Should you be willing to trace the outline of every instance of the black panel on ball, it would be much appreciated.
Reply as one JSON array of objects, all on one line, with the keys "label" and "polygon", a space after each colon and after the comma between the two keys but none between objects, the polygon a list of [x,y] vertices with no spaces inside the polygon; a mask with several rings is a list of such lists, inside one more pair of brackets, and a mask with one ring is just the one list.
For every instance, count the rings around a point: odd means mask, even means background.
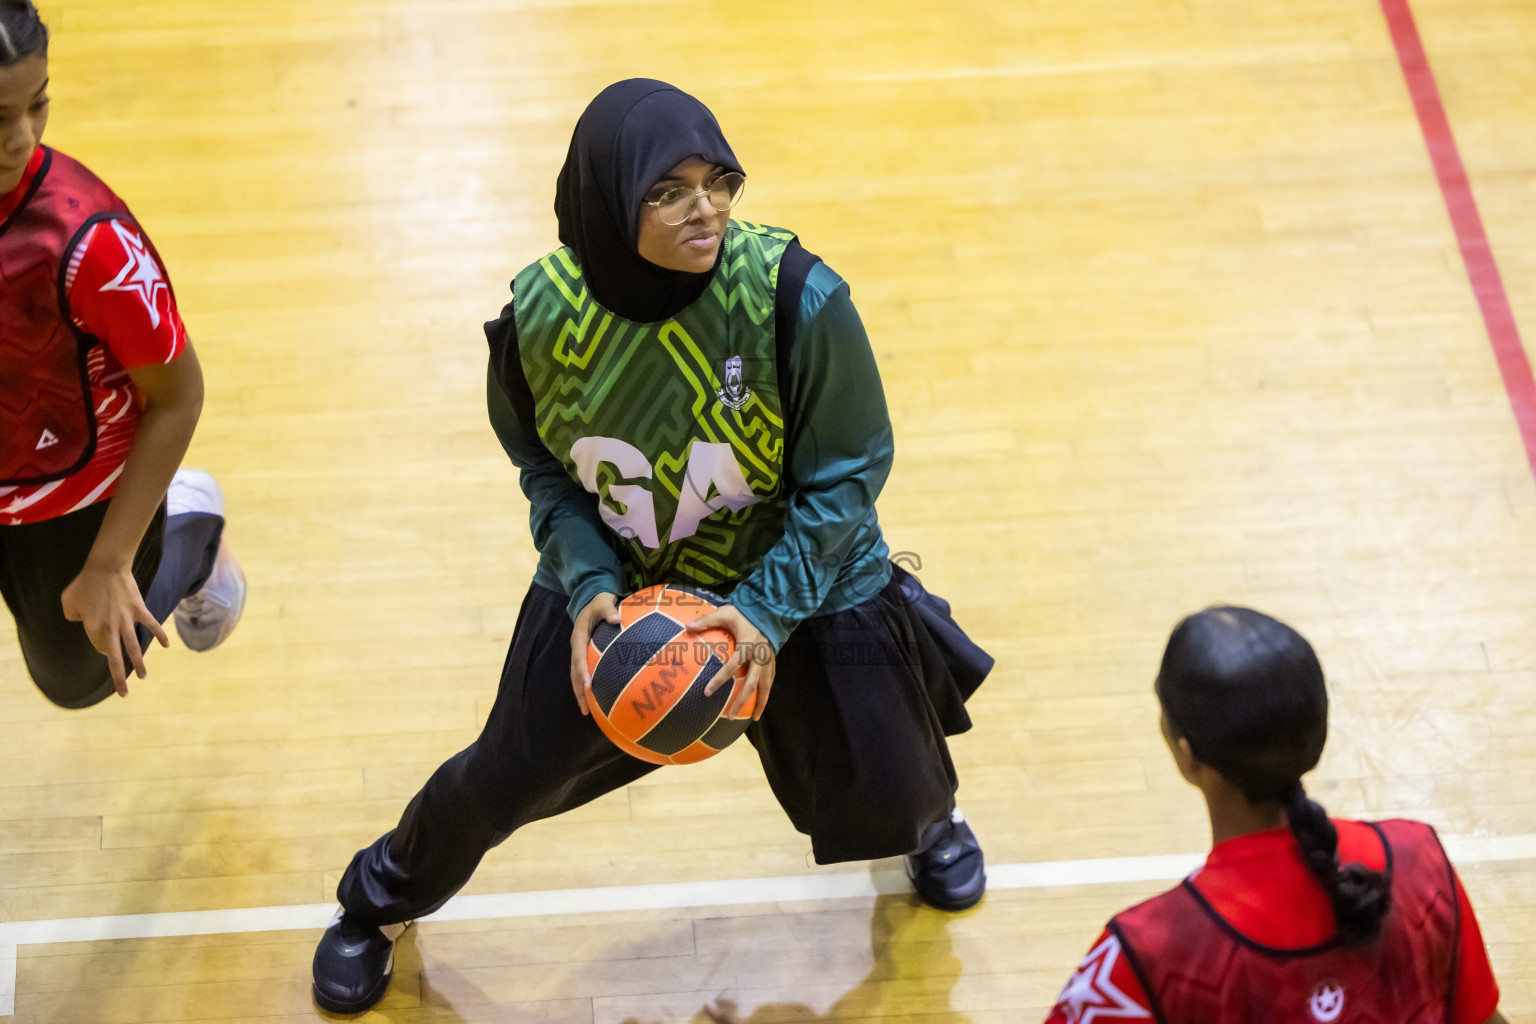
[{"label": "black panel on ball", "polygon": [[707,745],[717,750],[722,750],[741,736],[752,723],[751,717],[740,719],[719,719],[711,729],[702,737],[702,741]]},{"label": "black panel on ball", "polygon": [[610,641],[593,672],[592,693],[605,716],[635,674],[667,647],[683,630],[676,621],[662,614],[653,612],[635,622]]},{"label": "black panel on ball", "polygon": [[600,653],[605,652],[608,646],[621,632],[621,627],[604,619],[599,622],[592,632],[591,637],[591,642]]},{"label": "black panel on ball", "polygon": [[712,654],[708,662],[693,678],[684,693],[660,721],[637,742],[642,746],[657,753],[670,756],[685,749],[703,735],[724,709],[730,695],[731,686],[723,686],[711,696],[704,696],[705,686],[723,666],[723,661]]},{"label": "black panel on ball", "polygon": [[664,592],[658,599],[658,607],[663,610],[668,606],[667,593],[680,593],[702,599],[718,608],[728,603],[726,599],[720,595],[702,587],[685,584],[667,584]]}]

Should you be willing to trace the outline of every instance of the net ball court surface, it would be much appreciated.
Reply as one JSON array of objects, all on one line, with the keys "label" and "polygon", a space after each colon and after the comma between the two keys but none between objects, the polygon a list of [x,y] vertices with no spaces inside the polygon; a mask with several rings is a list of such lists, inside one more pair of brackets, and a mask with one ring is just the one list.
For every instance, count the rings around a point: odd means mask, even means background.
[{"label": "net ball court surface", "polygon": [[[1518,0],[1145,0],[724,4],[458,0],[60,1],[41,5],[53,30],[50,143],[88,163],[134,206],[168,263],[209,387],[189,462],[221,480],[251,591],[244,624],[217,652],[158,651],[130,697],[80,714],[54,710],[31,688],[8,628],[0,642],[0,1007],[16,1022],[313,1021],[308,962],[351,853],[390,826],[428,773],[477,735],[535,559],[516,476],[485,423],[483,322],[498,313],[513,273],[554,246],[553,182],[578,113],[601,86],[630,75],[668,79],[711,105],[751,179],[739,216],[791,228],[849,281],[879,359],[899,452],[879,509],[889,540],[999,663],[971,705],[978,727],[953,742],[964,808],[986,847],[994,886],[981,909],[952,918],[915,905],[894,862],[818,867],[773,801],[747,743],[525,830],[489,856],[459,902],[402,943],[391,993],[365,1021],[690,1021],[707,998],[732,997],[753,1020],[1015,1021],[1041,1018],[1109,914],[1172,883],[1208,848],[1204,810],[1164,753],[1150,684],[1167,630],[1184,613],[1215,602],[1247,603],[1292,622],[1318,646],[1333,692],[1332,739],[1309,788],[1336,815],[1431,820],[1459,858],[1513,1021],[1536,1022],[1536,571],[1532,403],[1509,344],[1535,332],[1536,9]],[[1426,94],[1404,18],[1415,25],[1437,88]]]}]

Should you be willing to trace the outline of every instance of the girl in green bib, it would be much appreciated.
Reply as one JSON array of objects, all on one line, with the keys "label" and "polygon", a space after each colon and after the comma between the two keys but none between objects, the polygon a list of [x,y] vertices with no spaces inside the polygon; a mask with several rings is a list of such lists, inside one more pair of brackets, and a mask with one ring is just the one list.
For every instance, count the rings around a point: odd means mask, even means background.
[{"label": "girl in green bib", "polygon": [[971,726],[964,705],[993,663],[952,621],[946,604],[890,559],[874,510],[893,458],[892,432],[874,356],[844,281],[785,230],[731,220],[747,178],[711,113],[699,101],[660,81],[628,80],[605,89],[582,114],[557,184],[555,205],[563,247],[525,268],[513,281],[512,300],[486,328],[490,349],[488,396],[492,425],[520,475],[540,560],[513,635],[495,704],[479,740],[439,768],[407,808],[399,826],[356,855],[338,887],[341,907],[314,959],[315,1000],[336,1012],[359,1012],[379,999],[389,982],[393,942],[412,919],[436,910],[467,881],[487,850],[530,821],[559,814],[638,779],[658,766],[629,757],[605,738],[588,714],[587,640],[624,594],[661,582],[699,586],[725,596],[727,603],[693,625],[723,627],[737,640],[736,653],[710,685],[718,687],[740,672],[746,681],[728,714],[756,699],[748,734],[776,796],[821,863],[904,855],[918,896],[940,909],[961,910],[981,900],[985,885],[982,852],[954,802],[957,780],[945,738]]}]

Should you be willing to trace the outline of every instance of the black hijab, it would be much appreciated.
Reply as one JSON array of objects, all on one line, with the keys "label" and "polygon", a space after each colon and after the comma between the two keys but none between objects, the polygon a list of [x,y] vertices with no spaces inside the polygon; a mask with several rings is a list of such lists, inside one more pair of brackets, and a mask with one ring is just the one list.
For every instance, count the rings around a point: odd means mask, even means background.
[{"label": "black hijab", "polygon": [[714,271],[698,274],[667,270],[638,255],[638,231],[643,195],[673,167],[692,156],[742,172],[712,113],[698,100],[668,84],[651,79],[629,79],[605,88],[588,106],[576,125],[565,164],[558,177],[555,204],[560,241],[573,250],[594,297],[602,306],[630,320],[650,323],[670,318],[697,299],[707,287]]}]

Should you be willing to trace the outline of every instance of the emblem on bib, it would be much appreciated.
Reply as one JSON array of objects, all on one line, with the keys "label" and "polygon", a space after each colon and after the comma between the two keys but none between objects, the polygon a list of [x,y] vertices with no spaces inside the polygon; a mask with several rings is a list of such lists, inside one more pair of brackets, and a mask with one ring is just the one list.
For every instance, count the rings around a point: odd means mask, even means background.
[{"label": "emblem on bib", "polygon": [[1319,985],[1312,993],[1309,1003],[1312,1015],[1319,1024],[1331,1024],[1340,1018],[1344,1009],[1345,995],[1342,986],[1326,983]]},{"label": "emblem on bib", "polygon": [[743,382],[742,371],[742,358],[738,355],[729,357],[725,363],[725,380],[723,385],[717,389],[717,396],[722,404],[734,410],[741,410],[752,399],[752,390]]}]

